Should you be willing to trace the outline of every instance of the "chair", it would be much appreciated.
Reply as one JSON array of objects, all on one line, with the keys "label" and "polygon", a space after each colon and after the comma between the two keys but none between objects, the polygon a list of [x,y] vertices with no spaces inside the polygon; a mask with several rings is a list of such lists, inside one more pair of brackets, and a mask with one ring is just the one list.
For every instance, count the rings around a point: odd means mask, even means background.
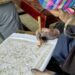
[{"label": "chair", "polygon": [[46,10],[43,9],[39,3],[35,0],[28,0],[28,3],[27,0],[21,0],[21,5],[20,6],[24,11],[30,15],[35,19],[38,20],[38,16],[42,17],[41,18],[41,27],[46,27],[44,26],[48,27],[48,25],[58,20],[58,19],[51,14],[51,13]]}]

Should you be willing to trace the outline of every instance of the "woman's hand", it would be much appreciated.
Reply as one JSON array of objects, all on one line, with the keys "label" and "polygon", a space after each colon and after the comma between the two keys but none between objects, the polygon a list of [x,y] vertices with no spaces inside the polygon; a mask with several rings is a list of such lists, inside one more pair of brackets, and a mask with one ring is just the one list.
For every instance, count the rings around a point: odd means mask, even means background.
[{"label": "woman's hand", "polygon": [[58,38],[60,33],[58,29],[54,29],[42,28],[42,30],[41,31],[37,30],[36,32],[36,36],[38,40],[37,44],[39,47],[45,42],[48,40],[52,40],[56,38]]},{"label": "woman's hand", "polygon": [[52,40],[58,37],[60,33],[58,29],[54,29],[42,28],[42,30],[41,31],[37,30],[36,32],[36,36],[38,40],[44,40],[42,41]]}]

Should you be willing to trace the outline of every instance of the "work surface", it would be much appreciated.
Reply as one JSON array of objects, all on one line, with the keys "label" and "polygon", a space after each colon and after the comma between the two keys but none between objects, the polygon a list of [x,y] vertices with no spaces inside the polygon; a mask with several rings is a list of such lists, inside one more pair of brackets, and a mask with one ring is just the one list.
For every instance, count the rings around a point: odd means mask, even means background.
[{"label": "work surface", "polygon": [[36,68],[42,71],[45,69],[52,55],[54,49],[57,42],[57,39],[49,41],[48,42],[43,44],[40,48],[36,45],[37,40],[35,36],[25,34],[21,34],[15,33],[13,34],[4,41],[0,46],[0,75],[32,75],[31,68]]}]

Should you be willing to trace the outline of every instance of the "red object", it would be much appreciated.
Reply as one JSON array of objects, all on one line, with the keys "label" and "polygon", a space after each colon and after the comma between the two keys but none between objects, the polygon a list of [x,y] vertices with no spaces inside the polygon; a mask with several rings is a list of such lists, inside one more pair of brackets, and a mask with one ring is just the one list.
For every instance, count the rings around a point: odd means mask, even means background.
[{"label": "red object", "polygon": [[32,6],[28,4],[28,3],[23,0],[21,2],[21,6],[20,6],[23,10],[29,14],[34,18],[37,20],[38,20],[38,16],[42,17],[41,18],[41,27],[45,27],[46,21],[46,16],[41,13]]}]

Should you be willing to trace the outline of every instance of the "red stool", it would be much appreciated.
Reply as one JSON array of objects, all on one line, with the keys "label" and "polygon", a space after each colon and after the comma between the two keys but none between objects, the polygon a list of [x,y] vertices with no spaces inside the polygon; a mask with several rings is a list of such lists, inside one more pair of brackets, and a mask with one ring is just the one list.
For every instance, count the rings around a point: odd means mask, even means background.
[{"label": "red stool", "polygon": [[37,10],[32,6],[29,4],[24,0],[22,0],[21,3],[20,7],[26,12],[31,15],[34,19],[38,20],[38,16],[42,17],[41,18],[41,27],[45,27],[46,21],[46,16],[41,13],[41,12]]}]

